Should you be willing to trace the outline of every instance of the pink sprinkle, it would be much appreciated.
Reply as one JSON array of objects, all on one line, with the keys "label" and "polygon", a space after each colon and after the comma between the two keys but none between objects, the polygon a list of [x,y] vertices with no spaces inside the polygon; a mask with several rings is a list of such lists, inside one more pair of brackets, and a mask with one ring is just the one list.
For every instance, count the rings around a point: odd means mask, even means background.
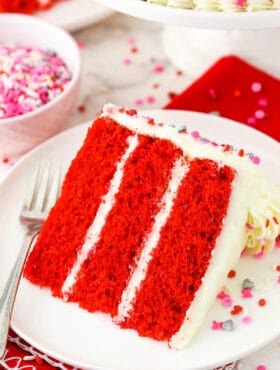
[{"label": "pink sprinkle", "polygon": [[276,240],[275,245],[275,247],[280,248],[280,239],[278,240]]},{"label": "pink sprinkle", "polygon": [[146,101],[147,99],[147,103],[151,104],[155,102],[155,100],[156,100],[154,96],[147,96]]},{"label": "pink sprinkle", "polygon": [[253,162],[251,163],[258,164],[260,163],[260,158],[256,156],[253,156],[251,160]]},{"label": "pink sprinkle", "polygon": [[268,105],[268,100],[265,98],[260,98],[258,101],[259,106],[263,107],[267,107]]},{"label": "pink sprinkle", "polygon": [[231,297],[229,295],[225,296],[222,300],[222,303],[224,307],[231,307],[233,305],[233,301]]},{"label": "pink sprinkle", "polygon": [[136,42],[135,38],[133,37],[128,37],[127,39],[127,43],[131,45],[135,44]]},{"label": "pink sprinkle", "polygon": [[280,284],[280,274],[277,279],[277,283]]},{"label": "pink sprinkle", "polygon": [[248,125],[253,126],[256,124],[256,118],[254,117],[248,117],[246,122],[247,122]]},{"label": "pink sprinkle", "polygon": [[247,256],[247,248],[246,249],[245,247],[241,253],[241,257],[243,257]]},{"label": "pink sprinkle", "polygon": [[162,65],[159,64],[155,66],[153,70],[154,70],[155,73],[160,73],[164,72],[165,68],[163,65]]},{"label": "pink sprinkle", "polygon": [[144,100],[140,98],[139,98],[135,100],[135,104],[139,106],[140,106],[144,104]]},{"label": "pink sprinkle", "polygon": [[212,330],[223,330],[223,322],[218,322],[215,320],[213,320],[212,323]]},{"label": "pink sprinkle", "polygon": [[110,113],[108,114],[113,113],[113,109],[114,111],[113,107],[107,106],[106,107],[105,106],[103,110],[105,114],[106,113]]},{"label": "pink sprinkle", "polygon": [[236,0],[236,5],[241,8],[243,8],[245,5],[245,1],[243,0]]},{"label": "pink sprinkle", "polygon": [[251,88],[253,92],[257,93],[261,91],[262,89],[262,84],[259,82],[254,82],[253,84],[252,82]]},{"label": "pink sprinkle", "polygon": [[127,58],[124,58],[122,62],[124,63],[122,64],[129,65],[132,63],[132,62],[130,58],[126,57]]},{"label": "pink sprinkle", "polygon": [[262,365],[258,365],[256,368],[256,370],[267,370],[266,366]]},{"label": "pink sprinkle", "polygon": [[217,298],[222,299],[223,299],[228,296],[224,291],[222,291],[218,293]]},{"label": "pink sprinkle", "polygon": [[191,136],[196,139],[200,137],[200,136],[199,132],[195,131],[193,131],[192,133],[191,131]]},{"label": "pink sprinkle", "polygon": [[252,230],[255,228],[250,224],[248,223],[247,222],[246,227],[247,229]]},{"label": "pink sprinkle", "polygon": [[255,116],[257,119],[261,119],[265,118],[266,115],[264,111],[260,109],[255,111]]},{"label": "pink sprinkle", "polygon": [[248,315],[246,316],[245,316],[241,319],[241,323],[245,325],[248,325],[252,323],[252,318]]},{"label": "pink sprinkle", "polygon": [[217,92],[215,88],[209,88],[208,91],[209,95],[212,99],[216,99],[217,97]]},{"label": "pink sprinkle", "polygon": [[244,290],[243,288],[241,292],[242,294],[242,298],[251,298],[253,297],[252,292],[252,288],[244,288]]},{"label": "pink sprinkle", "polygon": [[255,254],[254,253],[254,258],[257,259],[262,259],[264,256],[265,255],[263,251],[260,252]]},{"label": "pink sprinkle", "polygon": [[212,141],[211,144],[212,146],[217,147],[219,146],[218,143]]}]

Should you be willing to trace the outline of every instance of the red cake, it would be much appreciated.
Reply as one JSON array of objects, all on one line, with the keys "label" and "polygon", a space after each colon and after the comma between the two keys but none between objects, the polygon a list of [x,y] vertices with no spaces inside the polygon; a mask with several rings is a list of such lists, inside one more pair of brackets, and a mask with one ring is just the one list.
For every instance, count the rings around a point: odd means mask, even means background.
[{"label": "red cake", "polygon": [[[24,273],[25,278],[41,287],[49,288],[54,296],[70,302],[75,302],[82,308],[92,312],[100,311],[111,316],[114,322],[122,327],[136,330],[140,335],[163,341],[168,341],[172,348],[182,348],[188,343],[203,321],[211,304],[225,282],[228,272],[237,262],[241,252],[246,246],[255,251],[272,247],[279,232],[279,188],[269,186],[265,180],[257,160],[227,146],[218,146],[214,143],[203,144],[184,129],[155,123],[153,119],[138,115],[136,111],[107,105],[89,130],[83,145],[67,172],[60,197],[42,228],[39,238],[28,258]],[[266,227],[268,218],[271,226]]]}]

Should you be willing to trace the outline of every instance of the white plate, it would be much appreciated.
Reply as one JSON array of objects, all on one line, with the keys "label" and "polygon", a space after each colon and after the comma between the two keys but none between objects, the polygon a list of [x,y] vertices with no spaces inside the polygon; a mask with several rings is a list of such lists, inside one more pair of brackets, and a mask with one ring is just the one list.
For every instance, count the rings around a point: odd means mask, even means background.
[{"label": "white plate", "polygon": [[279,27],[280,10],[252,12],[223,12],[197,11],[179,8],[169,7],[154,4],[141,0],[97,0],[100,4],[108,6],[120,12],[145,19],[171,25],[202,28],[206,29],[210,28],[219,29],[252,29],[275,28]]},{"label": "white plate", "polygon": [[[272,266],[280,263],[280,250],[277,249],[265,259],[243,258],[239,264],[237,277],[230,281],[235,304],[246,305],[253,320],[252,325],[246,326],[240,324],[240,316],[234,317],[217,301],[208,316],[204,325],[188,348],[181,351],[169,350],[166,344],[139,337],[133,330],[122,330],[113,324],[107,315],[99,314],[91,314],[79,308],[74,304],[53,298],[47,290],[41,290],[24,279],[21,283],[16,302],[12,319],[12,327],[24,339],[42,351],[62,361],[81,368],[116,370],[184,370],[207,369],[243,357],[270,342],[280,334],[280,284],[269,285],[270,280],[276,282],[277,274]],[[18,216],[30,174],[36,162],[41,159],[49,158],[57,162],[62,162],[66,168],[83,141],[88,125],[82,125],[56,136],[35,149],[18,162],[0,184],[0,286],[4,282],[18,251],[21,239],[23,234],[18,221]],[[198,113],[174,111],[156,111],[147,113],[161,121],[188,125],[188,129],[194,129],[219,142],[230,143],[259,155],[262,159],[271,179],[280,182],[280,151],[279,144],[268,137],[248,127],[217,117]],[[254,298],[245,300],[240,298],[240,285],[242,280],[247,277],[255,282]],[[222,321],[232,317],[236,323],[236,330],[232,332],[210,330],[212,320]],[[265,297],[268,303],[264,308],[257,307],[257,298]],[[266,290],[260,288],[264,281]]]},{"label": "white plate", "polygon": [[63,28],[68,31],[74,31],[79,29],[90,25],[100,21],[109,16],[113,14],[113,11],[109,8],[97,3],[93,0],[66,0],[57,4],[49,10],[39,12],[35,15],[55,25]]}]

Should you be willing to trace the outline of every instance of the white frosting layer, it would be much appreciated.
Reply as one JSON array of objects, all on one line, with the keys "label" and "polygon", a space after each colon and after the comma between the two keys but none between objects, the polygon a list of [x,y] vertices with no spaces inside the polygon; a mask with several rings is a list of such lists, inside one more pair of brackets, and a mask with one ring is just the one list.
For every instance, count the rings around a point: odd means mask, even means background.
[{"label": "white frosting layer", "polygon": [[81,249],[78,253],[77,258],[72,268],[63,285],[62,290],[63,296],[66,301],[67,297],[76,280],[77,275],[83,263],[87,258],[90,251],[93,252],[96,244],[99,241],[101,232],[106,222],[107,217],[112,208],[115,201],[115,197],[118,192],[123,176],[123,172],[125,164],[129,157],[136,148],[138,144],[138,139],[137,135],[134,135],[127,138],[128,146],[124,154],[120,160],[117,164],[117,168],[111,181],[109,189],[101,201],[101,203],[97,211],[96,215],[92,224],[87,231],[86,237]]},{"label": "white frosting layer", "polygon": [[[142,116],[131,116],[109,104],[104,107],[102,115],[109,117],[136,133],[148,135],[170,140],[177,146],[182,149],[183,153],[190,159],[195,158],[207,158],[218,162],[220,166],[227,165],[235,169],[237,174],[234,183],[231,200],[227,215],[224,221],[224,227],[217,241],[210,265],[192,304],[180,329],[171,339],[170,343],[173,348],[184,348],[200,326],[216,295],[224,284],[229,270],[236,264],[245,245],[256,252],[262,250],[265,237],[265,248],[269,249],[274,246],[275,240],[280,231],[279,227],[280,219],[280,186],[269,186],[260,167],[254,164],[246,157],[240,157],[235,151],[225,152],[222,147],[215,147],[210,144],[203,145],[199,144],[189,135],[179,133],[174,127],[155,125],[148,124],[149,119]],[[146,248],[143,252],[136,270],[123,295],[121,304],[119,308],[119,320],[126,316],[131,308],[131,303],[135,295],[135,290],[143,279],[150,259],[150,251],[155,247],[164,217],[160,215],[155,234],[148,237]]]},{"label": "white frosting layer", "polygon": [[160,233],[162,228],[165,224],[173,206],[173,202],[177,194],[177,192],[182,180],[188,171],[188,166],[182,157],[175,163],[171,174],[171,178],[166,191],[161,201],[162,207],[156,215],[154,220],[154,224],[150,233],[147,237],[146,241],[136,268],[132,275],[126,288],[123,292],[121,301],[118,308],[118,315],[115,319],[116,322],[120,322],[126,317],[127,317],[132,307],[132,303],[137,289],[146,276],[148,265],[151,259],[151,254],[153,250],[157,245],[160,238]]}]

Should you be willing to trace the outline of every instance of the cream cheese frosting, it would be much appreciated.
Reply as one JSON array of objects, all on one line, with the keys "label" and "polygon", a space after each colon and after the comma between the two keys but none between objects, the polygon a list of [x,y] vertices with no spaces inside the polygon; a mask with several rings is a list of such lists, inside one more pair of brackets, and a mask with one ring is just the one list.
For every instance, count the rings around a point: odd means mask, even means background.
[{"label": "cream cheese frosting", "polygon": [[[274,247],[276,239],[280,232],[280,186],[270,184],[266,178],[261,166],[257,165],[258,160],[252,162],[248,156],[241,157],[236,150],[225,151],[223,146],[214,146],[210,144],[199,145],[191,135],[178,132],[178,128],[150,122],[150,118],[135,114],[131,115],[126,113],[124,108],[120,109],[114,105],[108,104],[103,109],[102,116],[109,117],[136,133],[153,136],[169,140],[182,149],[184,154],[190,159],[195,158],[207,158],[218,162],[220,166],[227,165],[235,169],[237,174],[233,186],[229,208],[223,223],[223,229],[216,241],[216,245],[212,255],[210,264],[195,297],[186,313],[184,321],[177,333],[173,335],[169,343],[172,348],[179,349],[184,348],[195,334],[202,323],[218,292],[226,282],[228,272],[238,261],[245,245],[252,253],[269,250]],[[152,238],[144,249],[136,269],[123,294],[115,322],[121,322],[124,318],[129,316],[135,294],[145,276],[145,272],[150,259],[151,250],[156,246]],[[159,234],[160,226],[164,216],[160,214],[157,235]],[[172,206],[170,195],[167,201]],[[177,173],[178,166],[173,170]]]}]

